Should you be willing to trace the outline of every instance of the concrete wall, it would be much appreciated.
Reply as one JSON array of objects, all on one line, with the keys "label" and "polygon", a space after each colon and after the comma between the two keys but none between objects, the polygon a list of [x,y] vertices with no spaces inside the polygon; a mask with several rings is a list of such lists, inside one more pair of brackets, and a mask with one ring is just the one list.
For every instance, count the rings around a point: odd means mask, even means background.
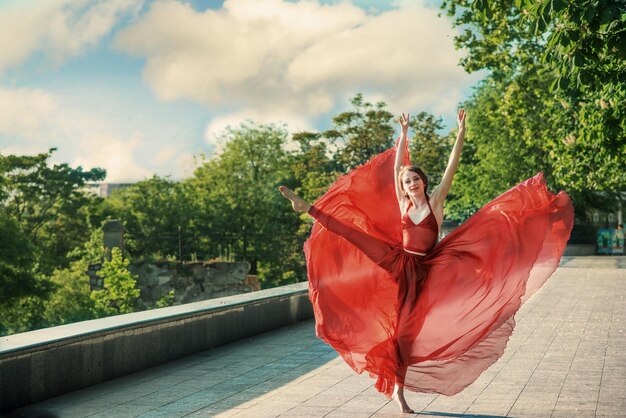
[{"label": "concrete wall", "polygon": [[0,338],[0,414],[25,405],[43,400],[224,344],[310,318],[313,314],[305,282],[273,289],[159,309],[59,326]]}]

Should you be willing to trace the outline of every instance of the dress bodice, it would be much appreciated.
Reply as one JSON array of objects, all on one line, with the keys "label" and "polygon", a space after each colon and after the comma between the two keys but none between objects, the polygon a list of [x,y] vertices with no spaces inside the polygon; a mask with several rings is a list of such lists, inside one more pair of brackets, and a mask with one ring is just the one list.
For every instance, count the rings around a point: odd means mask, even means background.
[{"label": "dress bodice", "polygon": [[428,203],[430,213],[421,221],[417,224],[413,222],[408,213],[412,205],[411,201],[405,213],[402,217],[402,225],[403,245],[404,249],[410,252],[425,254],[436,244],[438,238],[439,230],[438,224],[429,202]]}]

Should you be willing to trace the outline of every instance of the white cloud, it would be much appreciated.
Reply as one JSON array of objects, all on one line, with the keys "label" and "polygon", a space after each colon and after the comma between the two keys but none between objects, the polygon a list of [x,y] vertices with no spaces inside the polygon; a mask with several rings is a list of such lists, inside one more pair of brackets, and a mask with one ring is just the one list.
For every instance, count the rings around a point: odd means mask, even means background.
[{"label": "white cloud", "polygon": [[116,45],[127,53],[146,59],[144,77],[159,97],[169,100],[187,99],[203,103],[212,109],[234,109],[230,119],[241,113],[241,108],[251,109],[279,120],[297,110],[302,118],[312,118],[329,112],[356,92],[382,96],[394,111],[414,109],[421,110],[453,106],[461,99],[462,90],[475,81],[457,65],[461,54],[454,49],[450,23],[437,15],[436,10],[409,2],[399,2],[397,8],[372,15],[347,2],[325,5],[312,1],[289,2],[284,0],[225,0],[223,9],[196,11],[189,5],[170,0],[155,2],[147,13],[134,24],[118,34]]},{"label": "white cloud", "polygon": [[0,143],[0,154],[5,155],[29,155],[31,156],[47,152],[49,149],[33,144],[21,144],[17,143],[13,144]]},{"label": "white cloud", "polygon": [[250,120],[257,124],[272,124],[280,126],[286,125],[290,132],[307,131],[315,131],[314,127],[308,119],[297,113],[284,111],[279,114],[270,111],[266,112],[254,109],[246,109],[234,112],[214,117],[205,129],[205,139],[208,144],[218,149],[220,148],[220,140],[221,136],[228,127],[238,128],[243,121]]},{"label": "white cloud", "polygon": [[105,168],[107,172],[106,182],[127,182],[141,180],[151,176],[153,173],[139,166],[135,158],[136,154],[141,148],[143,142],[142,138],[136,137],[121,139],[114,136],[98,134],[90,137],[80,142],[78,156],[72,162],[73,166],[93,167],[96,166]]},{"label": "white cloud", "polygon": [[111,31],[121,17],[138,11],[144,0],[114,0],[100,1],[78,0],[48,0],[44,1],[24,1],[0,4],[0,26],[2,33],[0,40],[0,73],[10,67],[19,65],[35,52],[42,51],[54,64],[59,65],[67,58],[79,54],[86,48],[95,44]]},{"label": "white cloud", "polygon": [[27,138],[33,137],[39,134],[45,126],[51,122],[54,118],[55,113],[59,111],[56,99],[51,95],[39,89],[26,89],[10,90],[0,87],[0,127],[0,133],[13,136],[23,136]]},{"label": "white cloud", "polygon": [[156,163],[162,164],[171,160],[176,157],[178,152],[177,148],[170,146],[165,146],[156,153],[153,158]]},{"label": "white cloud", "polygon": [[[71,68],[71,58],[92,48],[95,57],[109,46],[102,39],[113,33],[115,47],[145,60],[143,78],[161,100],[192,100],[208,107],[204,141],[214,147],[218,136],[229,126],[237,127],[247,118],[257,123],[286,124],[291,132],[316,130],[316,121],[327,120],[331,113],[348,106],[348,99],[361,91],[369,102],[385,101],[392,112],[429,110],[438,113],[453,112],[465,89],[477,79],[466,75],[457,64],[460,53],[454,50],[449,22],[437,16],[436,11],[407,0],[392,3],[373,14],[346,1],[323,5],[316,0],[291,1],[281,0],[225,0],[223,8],[198,11],[182,0],[156,1],[124,30],[116,33],[120,23],[138,15],[145,0],[32,0],[0,2],[0,75],[9,68],[40,63],[39,58]],[[105,85],[110,79],[89,78],[73,67],[71,87],[64,91],[68,78],[55,85],[57,74],[45,74],[45,67],[33,80],[23,77],[10,83],[24,86],[44,80],[46,86],[56,85],[55,94],[38,87],[0,87],[0,153],[34,154],[58,146],[53,160],[83,165],[86,170],[98,165],[108,170],[107,181],[136,181],[156,173],[181,178],[193,173],[193,155],[207,149],[193,139],[201,138],[202,111],[196,112],[193,120],[169,112],[151,101],[152,96],[138,94],[127,99],[121,87]],[[180,109],[199,108],[185,103]],[[125,79],[132,86],[132,76]]]},{"label": "white cloud", "polygon": [[196,162],[196,157],[192,153],[184,152],[179,152],[174,160],[169,162],[176,168],[171,172],[173,173],[172,177],[175,179],[179,179],[188,178],[192,176],[194,171],[198,164]]},{"label": "white cloud", "polygon": [[145,142],[140,136],[129,136],[119,135],[112,132],[107,121],[84,111],[67,105],[62,99],[43,90],[31,89],[10,89],[0,88],[0,152],[5,154],[30,155],[47,152],[51,148],[59,148],[52,156],[52,162],[66,162],[75,166],[79,165],[86,169],[101,167],[107,170],[106,182],[114,182],[140,180],[151,175],[150,170],[146,169],[138,160],[137,154]]}]

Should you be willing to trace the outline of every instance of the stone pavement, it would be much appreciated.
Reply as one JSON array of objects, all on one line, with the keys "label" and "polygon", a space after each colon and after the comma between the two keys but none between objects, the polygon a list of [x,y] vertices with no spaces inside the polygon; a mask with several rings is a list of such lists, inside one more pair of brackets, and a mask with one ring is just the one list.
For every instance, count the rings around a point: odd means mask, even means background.
[{"label": "stone pavement", "polygon": [[[626,257],[572,257],[563,259],[562,266],[540,291],[527,302],[517,316],[517,327],[502,358],[465,391],[453,397],[429,394],[407,393],[407,400],[420,417],[579,417],[626,416],[626,338],[624,329],[626,317]],[[315,337],[313,321],[303,323],[224,346],[15,411],[9,416],[42,417],[231,417],[260,417],[264,416],[305,417],[400,417],[395,404],[373,390],[373,380],[365,375],[357,375],[327,346]]]}]

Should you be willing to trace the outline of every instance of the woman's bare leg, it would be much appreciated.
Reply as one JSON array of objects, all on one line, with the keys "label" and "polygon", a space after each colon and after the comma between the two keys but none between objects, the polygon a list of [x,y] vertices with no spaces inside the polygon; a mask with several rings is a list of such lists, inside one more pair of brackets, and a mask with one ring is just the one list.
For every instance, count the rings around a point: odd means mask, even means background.
[{"label": "woman's bare leg", "polygon": [[399,406],[402,413],[414,413],[414,412],[408,405],[404,397],[404,388],[396,383],[394,387],[393,398]]},{"label": "woman's bare leg", "polygon": [[333,217],[325,213],[296,195],[288,188],[280,185],[279,189],[283,196],[290,200],[295,211],[307,213],[328,230],[342,237],[352,244],[361,251],[375,263],[387,270],[388,266],[382,264],[389,252],[393,249],[391,245],[384,241],[374,237],[356,228],[352,225],[345,224]]},{"label": "woman's bare leg", "polygon": [[298,196],[290,189],[284,186],[279,186],[279,190],[283,195],[285,197],[291,201],[294,211],[299,212],[307,212],[311,209],[311,204],[310,204]]}]

